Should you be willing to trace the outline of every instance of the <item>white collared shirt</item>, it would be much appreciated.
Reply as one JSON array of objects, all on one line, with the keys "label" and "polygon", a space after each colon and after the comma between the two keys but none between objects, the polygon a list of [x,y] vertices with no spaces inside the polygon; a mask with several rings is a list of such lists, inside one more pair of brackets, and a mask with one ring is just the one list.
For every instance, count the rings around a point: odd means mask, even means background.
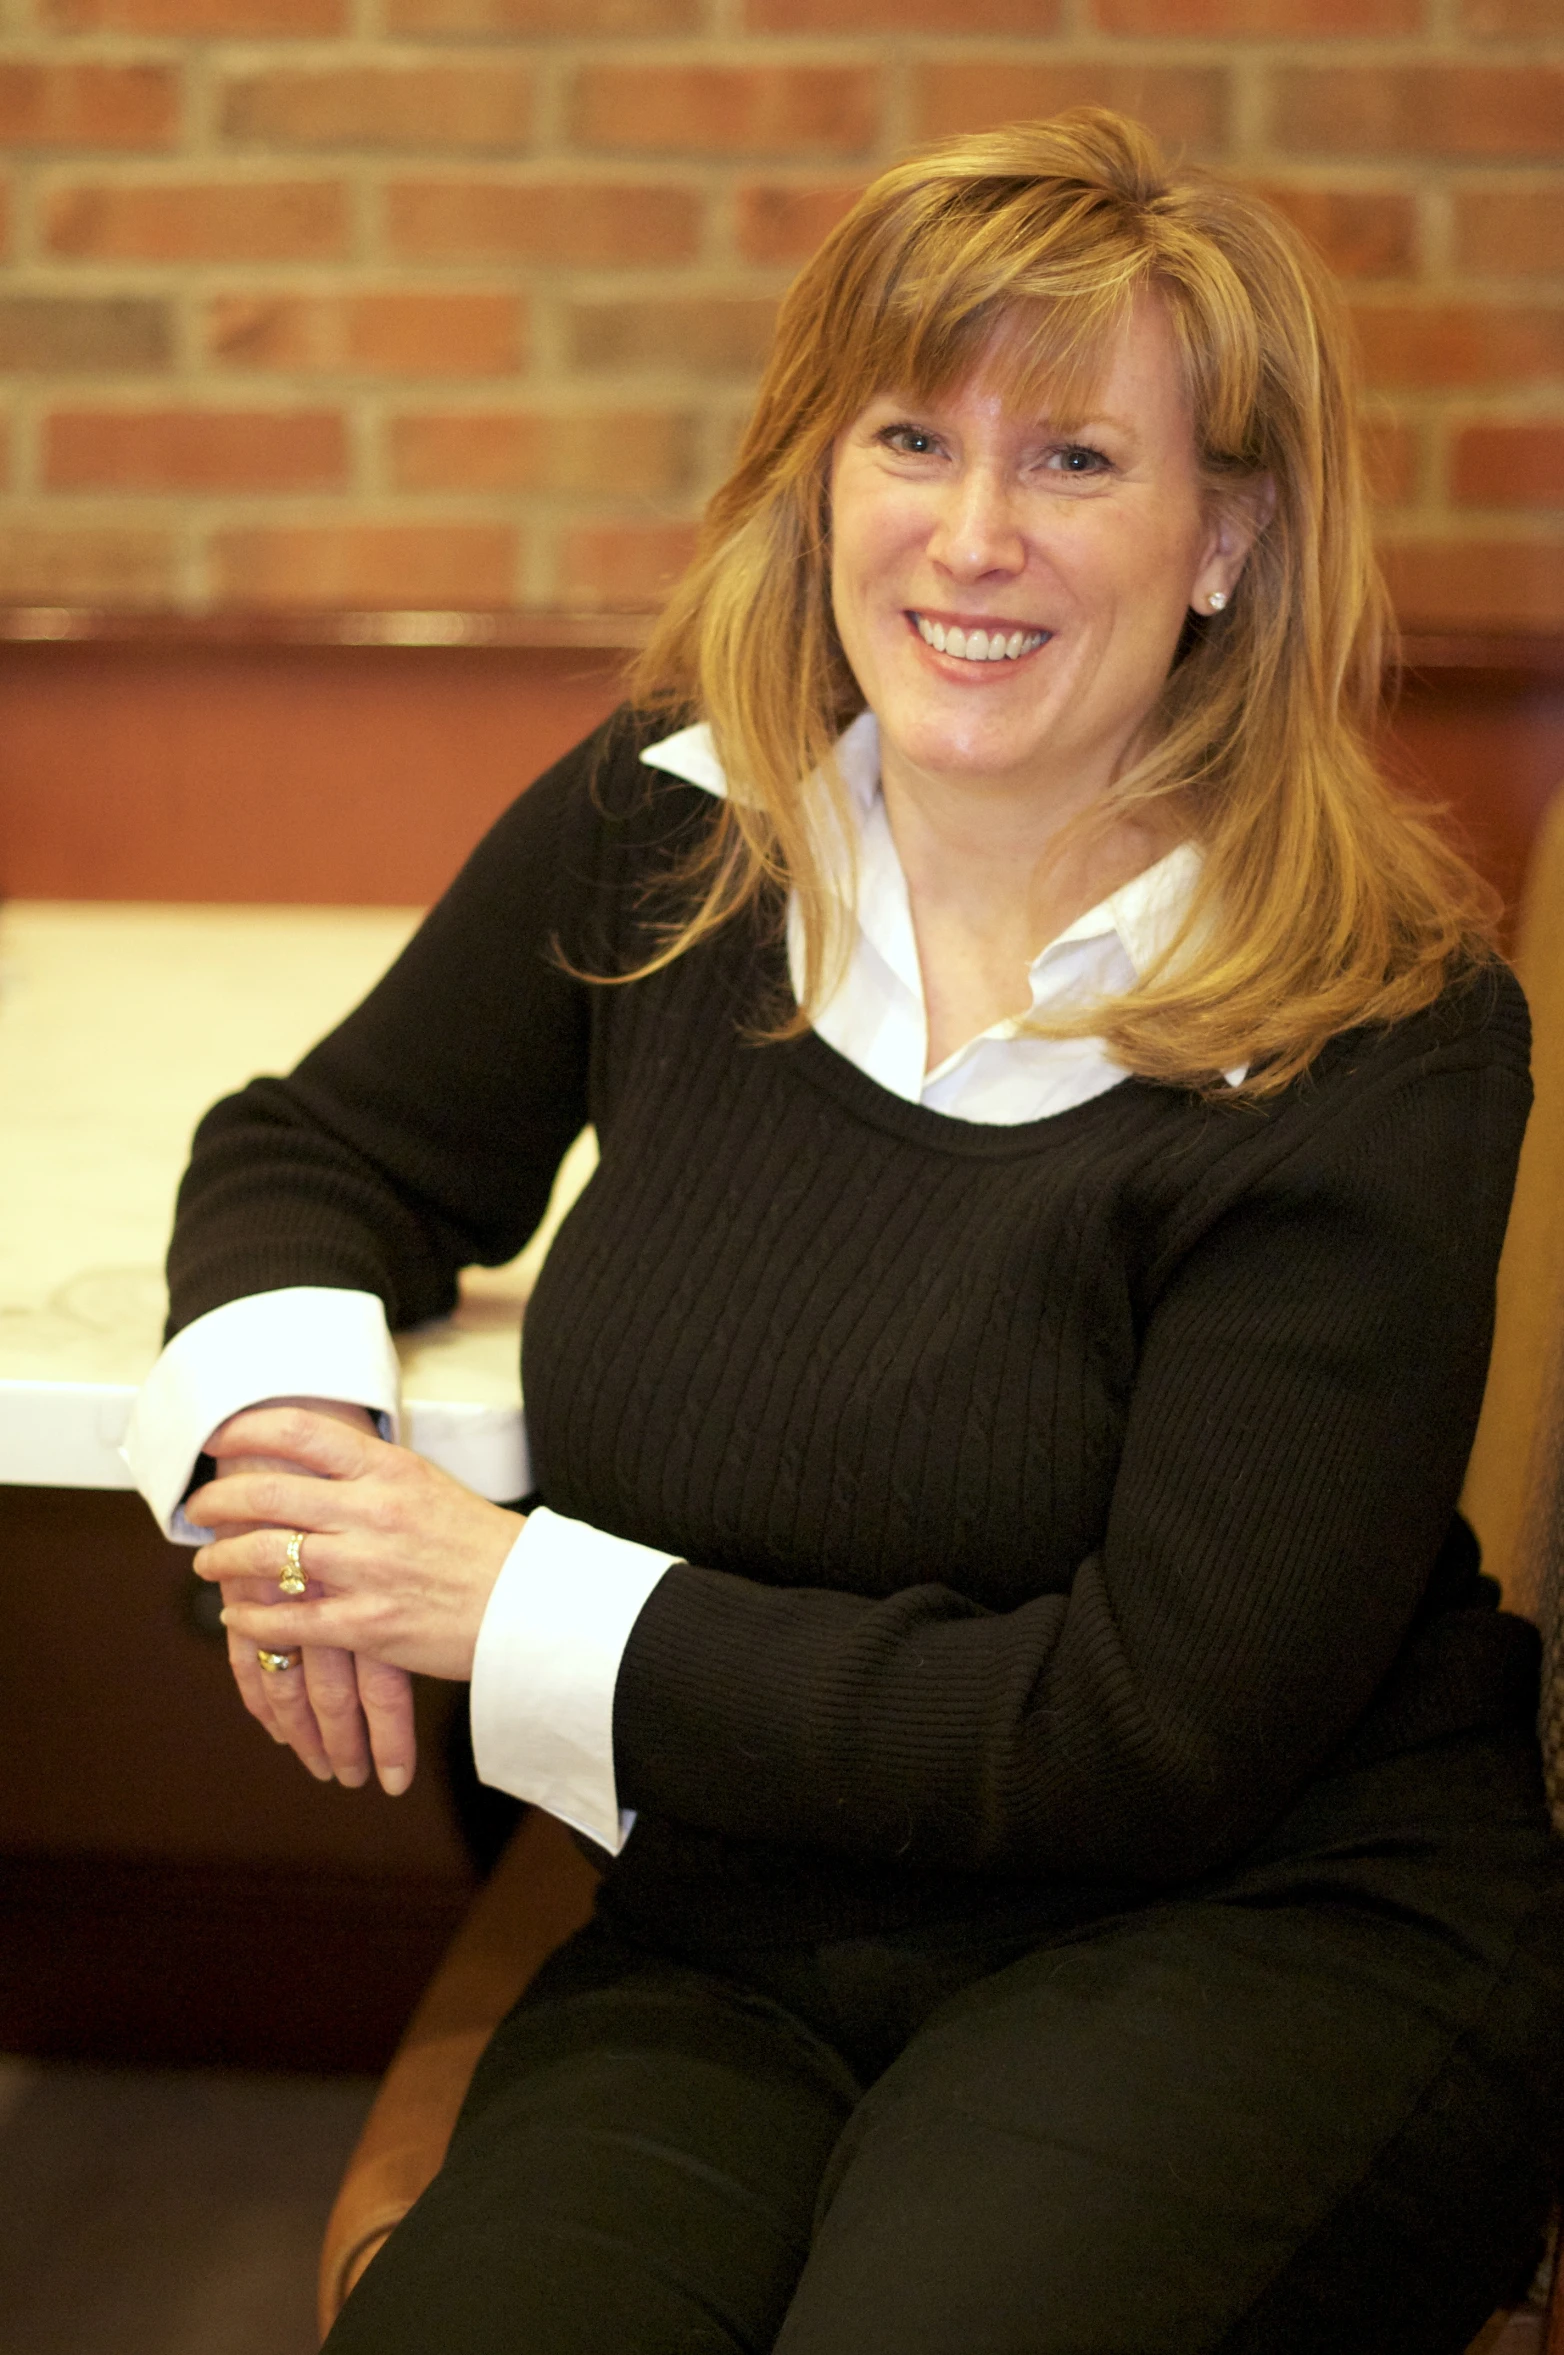
[{"label": "white collared shirt", "polygon": [[[1104,1092],[1126,1076],[1095,1037],[1050,1039],[1022,1034],[1023,1015],[997,1021],[927,1071],[927,1023],[923,985],[907,886],[879,788],[879,743],[877,721],[867,711],[849,726],[836,750],[854,821],[857,875],[856,938],[847,971],[812,1026],[836,1051],[889,1092],[952,1117],[1006,1126],[1058,1113]],[[1039,953],[1029,967],[1032,1014],[1124,994],[1170,942],[1186,910],[1200,872],[1200,853],[1185,842],[1078,918]],[[644,751],[642,761],[720,796],[727,790],[707,726],[700,723]],[[789,919],[790,962],[795,993],[802,993],[803,942],[795,904]]]},{"label": "white collared shirt", "polygon": [[[618,1806],[612,1746],[612,1696],[634,1620],[675,1558],[540,1508],[529,1514],[493,1588],[477,1640],[471,1692],[474,1747],[481,1780],[546,1809],[616,1853],[634,1820]],[[846,730],[837,751],[855,828],[856,926],[846,972],[813,1025],[830,1046],[888,1092],[952,1118],[1005,1126],[1052,1115],[1101,1095],[1126,1077],[1098,1039],[1025,1036],[1021,1016],[994,1023],[927,1071],[927,1015],[907,887],[880,793],[878,725],[867,712]],[[396,1436],[395,1356],[379,1302],[364,1292],[298,1286],[229,1303],[185,1327],[166,1348],[139,1396],[124,1451],[137,1485],[171,1538],[197,1544],[207,1535],[186,1521],[181,1503],[207,1435],[241,1406],[280,1395],[330,1396],[371,1408],[388,1438]],[[1108,999],[1125,991],[1170,940],[1186,912],[1201,867],[1198,850],[1184,843],[1083,915],[1038,954],[1029,967],[1032,1012]],[[728,789],[706,726],[696,725],[644,750],[642,762],[720,796]],[[789,953],[795,992],[801,991],[802,939],[796,908],[789,915]]]}]

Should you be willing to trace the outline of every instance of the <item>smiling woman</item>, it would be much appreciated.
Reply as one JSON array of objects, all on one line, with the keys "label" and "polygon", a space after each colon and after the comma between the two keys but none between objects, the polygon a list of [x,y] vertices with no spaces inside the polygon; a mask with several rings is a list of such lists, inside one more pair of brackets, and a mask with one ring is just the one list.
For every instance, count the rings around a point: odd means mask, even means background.
[{"label": "smiling woman", "polygon": [[999,1019],[1030,1011],[1025,971],[1036,948],[1174,844],[1177,821],[1110,798],[1149,731],[1189,615],[1226,604],[1267,500],[1268,484],[1217,507],[1206,499],[1171,326],[1160,300],[1144,295],[1102,353],[1101,379],[1086,416],[1058,420],[1021,407],[985,372],[911,407],[893,394],[874,400],[837,440],[831,469],[832,607],[841,648],[879,727],[882,796],[908,881],[928,1000],[931,1063]]},{"label": "smiling woman", "polygon": [[[1455,1506],[1483,1388],[1497,1259],[1528,1097],[1525,1004],[1484,940],[1482,891],[1375,778],[1364,731],[1379,655],[1347,366],[1329,287],[1263,205],[1161,160],[1135,125],[1092,111],[941,149],[876,183],[794,288],[747,441],[619,716],[521,796],[370,998],[288,1078],[254,1081],[199,1129],[170,1257],[172,1339],[140,1403],[132,1449],[157,1507],[224,1591],[233,1664],[249,1706],[317,1772],[400,1787],[411,1767],[408,1674],[469,1679],[479,1772],[594,1842],[606,1870],[594,1921],[556,1954],[488,2047],[439,2177],[367,2270],[330,2334],[331,2355],[1326,2355],[1455,2355],[1536,2260],[1564,2073],[1564,1871],[1540,1795],[1535,1631],[1500,1612]],[[514,1254],[584,1121],[601,1158],[546,1260],[525,1321],[524,1398],[537,1493],[503,1510],[399,1448],[387,1327],[443,1311],[463,1265]]]},{"label": "smiling woman", "polygon": [[[1413,1013],[1492,930],[1493,900],[1410,807],[1391,802],[1372,760],[1387,609],[1370,543],[1349,339],[1335,288],[1319,260],[1262,201],[1208,173],[1169,173],[1144,133],[1092,110],[966,139],[886,173],[827,241],[784,302],[775,348],[734,473],[709,504],[701,549],[635,670],[642,708],[700,711],[730,783],[722,825],[689,862],[696,907],[665,936],[674,954],[785,874],[800,914],[799,1020],[816,1018],[850,945],[821,829],[842,724],[876,699],[918,618],[965,629],[1016,622],[1048,633],[1019,660],[1020,760],[1032,728],[1034,835],[991,866],[988,884],[1015,898],[1014,856],[1031,856],[1036,903],[1011,928],[1038,943],[1087,903],[1079,895],[1177,840],[1199,843],[1202,870],[1162,951],[1106,1009],[1055,1006],[1037,1020],[1055,1035],[1103,1035],[1127,1069],[1204,1088],[1241,1065],[1253,1095],[1283,1087],[1345,1026]],[[843,549],[865,479],[882,483],[870,560],[903,567],[871,591]],[[949,831],[933,855],[941,886],[951,884]],[[985,403],[988,447],[970,446]]]}]

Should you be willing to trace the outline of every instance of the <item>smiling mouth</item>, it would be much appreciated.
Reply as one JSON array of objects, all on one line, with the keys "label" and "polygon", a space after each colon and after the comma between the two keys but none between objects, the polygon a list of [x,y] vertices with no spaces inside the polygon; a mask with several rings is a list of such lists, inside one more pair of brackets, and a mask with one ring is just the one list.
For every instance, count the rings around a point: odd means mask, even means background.
[{"label": "smiling mouth", "polygon": [[933,651],[974,663],[992,663],[1018,660],[1034,651],[1052,636],[1050,631],[1018,629],[1007,632],[979,627],[969,629],[928,620],[921,613],[913,612],[911,617],[921,638]]}]

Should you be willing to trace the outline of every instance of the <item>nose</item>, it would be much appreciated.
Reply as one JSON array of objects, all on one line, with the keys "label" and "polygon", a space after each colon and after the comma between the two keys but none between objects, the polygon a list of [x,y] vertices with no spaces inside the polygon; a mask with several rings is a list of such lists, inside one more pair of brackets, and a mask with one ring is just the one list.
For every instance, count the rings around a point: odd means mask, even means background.
[{"label": "nose", "polygon": [[991,574],[1012,575],[1025,568],[1026,553],[1023,535],[1015,512],[1011,486],[997,470],[984,464],[965,468],[947,485],[928,548],[931,559],[954,579],[973,582]]}]

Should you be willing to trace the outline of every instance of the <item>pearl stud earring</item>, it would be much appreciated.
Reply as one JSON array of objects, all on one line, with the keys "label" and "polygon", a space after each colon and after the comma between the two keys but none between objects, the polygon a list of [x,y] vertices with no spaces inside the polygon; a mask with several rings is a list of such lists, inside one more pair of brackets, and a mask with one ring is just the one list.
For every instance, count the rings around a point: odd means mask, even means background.
[{"label": "pearl stud earring", "polygon": [[1206,601],[1211,612],[1216,613],[1224,609],[1227,601],[1226,594],[1220,591],[1214,591],[1209,593]]}]

